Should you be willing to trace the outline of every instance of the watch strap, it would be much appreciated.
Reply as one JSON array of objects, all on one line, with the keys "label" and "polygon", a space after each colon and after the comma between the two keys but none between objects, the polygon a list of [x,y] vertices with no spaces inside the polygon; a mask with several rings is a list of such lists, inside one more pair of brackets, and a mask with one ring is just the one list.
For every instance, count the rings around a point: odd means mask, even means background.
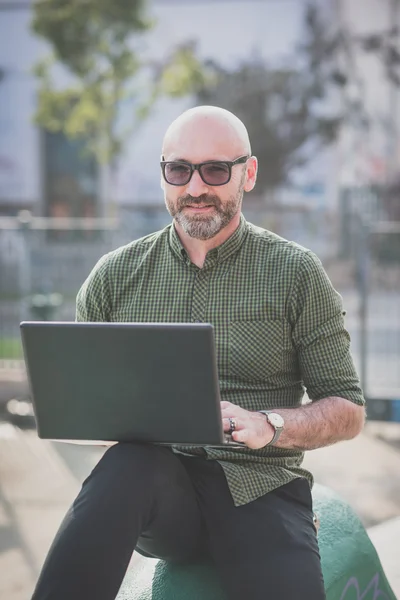
[{"label": "watch strap", "polygon": [[271,412],[275,412],[273,411],[263,410],[259,410],[260,413],[265,415],[268,422],[273,428],[274,430],[274,435],[270,442],[269,442],[265,445],[268,446],[275,444],[278,440],[280,436],[283,429],[283,427],[277,428],[273,423],[272,424],[268,418],[268,416]]}]

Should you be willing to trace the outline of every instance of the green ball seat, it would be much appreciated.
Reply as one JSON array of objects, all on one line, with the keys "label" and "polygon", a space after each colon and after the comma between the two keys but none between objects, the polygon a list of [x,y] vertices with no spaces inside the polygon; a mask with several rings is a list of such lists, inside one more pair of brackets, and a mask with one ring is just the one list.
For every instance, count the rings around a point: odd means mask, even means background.
[{"label": "green ball seat", "polygon": [[[327,600],[396,600],[384,573],[377,553],[364,527],[349,505],[330,489],[321,485],[315,484],[313,490],[314,509],[320,521],[318,536]],[[210,561],[182,566],[155,559],[144,559],[128,571],[116,600],[229,600],[220,585],[216,571]]]}]

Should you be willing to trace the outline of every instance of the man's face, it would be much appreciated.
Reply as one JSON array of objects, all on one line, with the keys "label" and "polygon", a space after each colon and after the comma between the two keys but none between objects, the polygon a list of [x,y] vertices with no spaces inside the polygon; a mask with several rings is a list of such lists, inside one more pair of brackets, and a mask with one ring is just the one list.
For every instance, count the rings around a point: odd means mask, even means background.
[{"label": "man's face", "polygon": [[[198,170],[194,170],[189,181],[184,185],[171,185],[162,178],[162,186],[168,211],[186,234],[193,238],[204,240],[211,239],[230,223],[235,216],[240,213],[244,191],[251,189],[254,185],[257,167],[255,158],[250,158],[246,161],[232,166],[230,178],[226,184],[212,186],[207,170],[202,170],[203,180]],[[201,120],[186,125],[169,137],[164,147],[164,161],[182,161],[196,165],[209,161],[233,161],[248,154],[241,141],[236,139],[235,134],[223,124]]]},{"label": "man's face", "polygon": [[241,208],[244,189],[245,165],[241,164],[233,166],[231,179],[227,184],[215,187],[209,186],[203,182],[198,171],[194,171],[191,179],[186,186],[179,187],[165,184],[165,201],[169,213],[189,236],[197,239],[204,240],[212,238],[228,225]]}]

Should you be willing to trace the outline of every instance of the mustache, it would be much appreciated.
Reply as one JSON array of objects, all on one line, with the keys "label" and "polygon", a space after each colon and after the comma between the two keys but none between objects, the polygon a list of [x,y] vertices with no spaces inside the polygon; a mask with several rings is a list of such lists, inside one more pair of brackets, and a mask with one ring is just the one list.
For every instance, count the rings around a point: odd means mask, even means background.
[{"label": "mustache", "polygon": [[178,198],[178,205],[180,209],[188,205],[205,204],[214,206],[219,207],[221,203],[219,197],[215,195],[209,194],[203,194],[200,196],[194,197],[188,194]]}]

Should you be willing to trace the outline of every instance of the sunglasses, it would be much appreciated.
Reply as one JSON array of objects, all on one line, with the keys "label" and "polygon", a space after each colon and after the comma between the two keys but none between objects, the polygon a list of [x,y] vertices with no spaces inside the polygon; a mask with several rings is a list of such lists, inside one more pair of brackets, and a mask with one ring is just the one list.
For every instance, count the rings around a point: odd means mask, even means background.
[{"label": "sunglasses", "polygon": [[238,164],[244,164],[248,160],[249,156],[242,156],[233,161],[208,161],[197,164],[193,164],[183,161],[161,161],[160,163],[164,179],[168,184],[176,186],[183,186],[189,183],[194,171],[198,171],[201,178],[205,184],[212,186],[219,186],[227,184],[231,180],[232,167]]}]

